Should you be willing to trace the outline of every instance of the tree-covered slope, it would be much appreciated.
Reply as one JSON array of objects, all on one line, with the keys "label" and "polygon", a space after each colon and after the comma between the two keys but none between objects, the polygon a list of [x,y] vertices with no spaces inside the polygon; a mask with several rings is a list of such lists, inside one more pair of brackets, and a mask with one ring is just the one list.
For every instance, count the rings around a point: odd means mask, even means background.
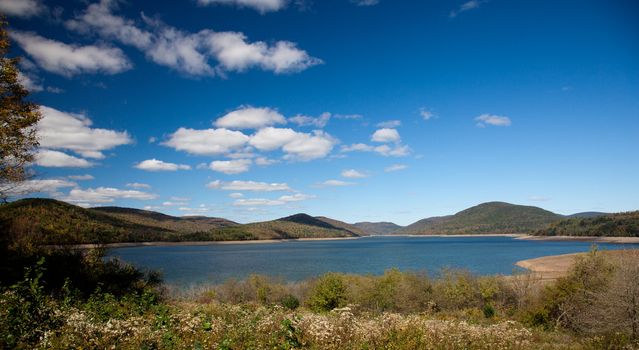
[{"label": "tree-covered slope", "polygon": [[352,225],[358,228],[370,235],[383,235],[392,234],[401,229],[403,227],[398,225],[391,222],[359,222]]},{"label": "tree-covered slope", "polygon": [[553,223],[547,228],[538,230],[535,234],[549,236],[616,236],[639,237],[639,211],[602,215],[594,217],[576,218],[569,218]]},{"label": "tree-covered slope", "polygon": [[485,234],[496,233],[500,234],[509,233],[531,233],[547,226],[551,223],[560,220],[562,216],[537,207],[516,205],[502,202],[488,202],[467,209],[450,216],[438,217],[423,219],[400,230],[396,233],[407,234]]}]

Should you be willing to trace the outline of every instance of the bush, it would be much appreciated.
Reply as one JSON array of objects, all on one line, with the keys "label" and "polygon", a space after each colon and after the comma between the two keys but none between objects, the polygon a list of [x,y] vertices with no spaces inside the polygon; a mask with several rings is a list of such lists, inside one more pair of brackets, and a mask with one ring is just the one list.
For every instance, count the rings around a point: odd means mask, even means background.
[{"label": "bush", "polygon": [[298,308],[300,304],[299,300],[294,296],[290,294],[288,294],[283,297],[281,301],[281,305],[290,310],[294,310]]},{"label": "bush", "polygon": [[346,286],[342,275],[335,273],[327,273],[319,278],[315,283],[306,302],[307,305],[311,310],[319,312],[329,311],[336,308],[344,306],[346,298]]}]

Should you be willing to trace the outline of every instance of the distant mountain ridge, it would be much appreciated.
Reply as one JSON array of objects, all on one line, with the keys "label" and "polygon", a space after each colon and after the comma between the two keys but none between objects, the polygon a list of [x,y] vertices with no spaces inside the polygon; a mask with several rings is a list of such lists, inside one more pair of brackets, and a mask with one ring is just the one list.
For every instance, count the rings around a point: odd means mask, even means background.
[{"label": "distant mountain ridge", "polygon": [[639,212],[612,214],[593,212],[578,213],[570,216],[563,216],[537,207],[498,202],[483,203],[461,211],[453,215],[425,218],[405,227],[389,222],[360,222],[352,224],[329,218],[301,213],[269,221],[241,224],[223,218],[201,217],[176,217],[156,212],[132,208],[110,207],[84,208],[52,199],[31,198],[20,200],[0,206],[0,240],[26,240],[42,244],[66,244],[168,241],[211,241],[279,239],[358,237],[372,235],[401,234],[422,235],[489,234],[524,233],[542,235],[596,235],[639,236]]},{"label": "distant mountain ridge", "polygon": [[438,234],[488,234],[531,233],[563,218],[563,216],[537,207],[517,205],[503,202],[486,202],[461,211],[453,215],[429,218],[420,220],[397,231],[394,233],[403,234],[431,235]]}]

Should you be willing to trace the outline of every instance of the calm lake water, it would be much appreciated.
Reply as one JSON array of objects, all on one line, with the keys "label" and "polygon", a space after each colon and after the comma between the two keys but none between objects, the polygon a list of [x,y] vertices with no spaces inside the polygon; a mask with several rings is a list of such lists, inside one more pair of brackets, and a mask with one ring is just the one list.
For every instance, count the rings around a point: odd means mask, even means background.
[{"label": "calm lake water", "polygon": [[[519,240],[508,237],[367,237],[353,240],[297,241],[257,244],[229,244],[182,246],[154,246],[119,248],[111,250],[109,254],[142,268],[160,270],[166,283],[185,286],[202,283],[218,283],[230,278],[242,279],[253,273],[279,277],[289,281],[295,281],[322,274],[330,271],[363,274],[381,274],[387,269],[395,267],[405,271],[427,271],[433,274],[444,268],[462,268],[478,274],[511,274],[516,268],[515,263],[520,260],[544,256],[588,251],[593,243],[586,242],[563,242]],[[629,245],[598,243],[599,249],[639,248],[637,244]]]}]

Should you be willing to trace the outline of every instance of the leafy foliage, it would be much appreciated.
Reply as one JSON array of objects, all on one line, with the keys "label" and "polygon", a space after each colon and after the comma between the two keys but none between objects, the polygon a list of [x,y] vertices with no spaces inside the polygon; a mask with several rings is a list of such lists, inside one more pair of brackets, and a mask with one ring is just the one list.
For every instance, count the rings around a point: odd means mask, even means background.
[{"label": "leafy foliage", "polygon": [[594,217],[578,218],[570,218],[553,223],[547,228],[539,230],[535,233],[536,235],[551,236],[603,236],[601,237],[612,236],[639,237],[639,211],[612,214],[608,214]]},{"label": "leafy foliage", "polygon": [[472,207],[450,216],[438,217],[423,219],[400,230],[396,233],[409,234],[468,234],[497,233],[501,234],[510,233],[531,233],[561,219],[561,216],[537,207],[516,205],[500,202],[489,202]]},{"label": "leafy foliage", "polygon": [[19,72],[17,67],[18,59],[5,57],[9,50],[9,39],[5,28],[7,24],[0,14],[0,197],[5,202],[13,183],[24,180],[26,176],[25,166],[34,160],[34,149],[38,144],[35,127],[41,116],[37,105],[26,100],[29,92],[19,83]]}]

